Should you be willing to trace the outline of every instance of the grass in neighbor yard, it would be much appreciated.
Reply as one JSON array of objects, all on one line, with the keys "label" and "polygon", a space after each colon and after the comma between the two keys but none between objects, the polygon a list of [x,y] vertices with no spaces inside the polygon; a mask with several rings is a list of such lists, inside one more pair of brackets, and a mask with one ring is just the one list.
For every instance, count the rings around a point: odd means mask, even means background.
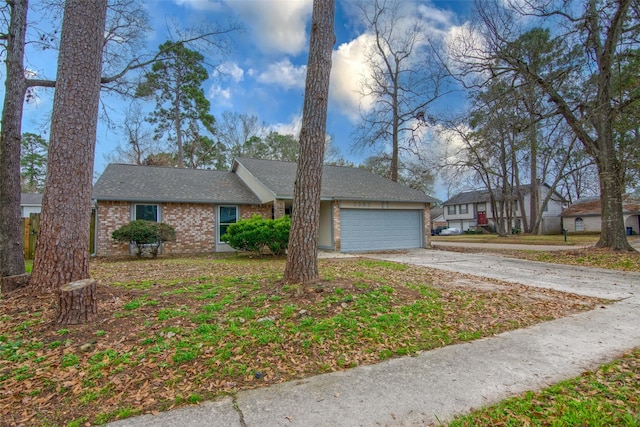
[{"label": "grass in neighbor yard", "polygon": [[[543,262],[601,268],[635,272],[640,272],[640,252],[613,251],[605,249],[590,247],[548,251],[503,249],[440,246],[435,249],[459,252],[488,252],[510,257]],[[462,235],[458,236],[432,237],[433,241],[448,241],[482,243],[497,243],[542,244],[565,246],[562,242],[562,236],[542,236],[518,235],[502,238],[495,235]],[[594,245],[598,239],[599,235],[577,235],[568,237],[570,241],[576,239],[578,245]],[[640,239],[634,235],[633,239]]]},{"label": "grass in neighbor yard", "polygon": [[566,243],[564,240],[564,235],[560,234],[546,235],[517,234],[501,237],[496,234],[467,234],[447,236],[431,236],[431,241],[440,241],[486,243],[513,244],[550,245],[559,245],[569,247],[579,245],[591,245],[596,244],[599,238],[599,234],[568,234]]},{"label": "grass in neighbor yard", "polygon": [[539,392],[527,392],[517,397],[507,399],[497,404],[457,418],[447,425],[451,427],[494,426],[548,426],[563,427],[586,426],[640,426],[640,348],[609,364],[604,365],[592,372],[586,372],[577,378],[561,382]]},{"label": "grass in neighbor yard", "polygon": [[32,296],[22,289],[0,299],[0,425],[78,425],[99,424],[143,413],[153,413],[247,389],[377,362],[459,342],[468,341],[590,309],[605,302],[596,299],[401,264],[356,258],[320,260],[321,281],[308,288],[280,285],[284,259],[251,259],[243,257],[209,258],[200,257],[133,261],[91,261],[91,275],[99,281],[99,319],[89,325],[59,327],[52,323],[54,310],[51,297]]}]

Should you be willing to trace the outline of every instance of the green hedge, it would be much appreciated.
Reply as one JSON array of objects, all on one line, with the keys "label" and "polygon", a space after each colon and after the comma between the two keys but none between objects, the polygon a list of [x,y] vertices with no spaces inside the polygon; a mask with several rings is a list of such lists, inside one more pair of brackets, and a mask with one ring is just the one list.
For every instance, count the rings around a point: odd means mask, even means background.
[{"label": "green hedge", "polygon": [[157,257],[160,246],[163,242],[176,240],[175,231],[172,226],[164,223],[142,220],[135,220],[119,228],[112,233],[112,238],[117,241],[130,243],[135,245],[137,249],[136,255],[141,258],[146,248],[152,257]]},{"label": "green hedge", "polygon": [[254,252],[260,255],[267,249],[274,255],[278,256],[284,254],[288,246],[290,227],[290,219],[288,215],[274,220],[268,219],[263,219],[260,215],[255,215],[250,219],[242,220],[228,226],[226,233],[220,239],[227,243],[233,248],[240,251],[249,251]]}]

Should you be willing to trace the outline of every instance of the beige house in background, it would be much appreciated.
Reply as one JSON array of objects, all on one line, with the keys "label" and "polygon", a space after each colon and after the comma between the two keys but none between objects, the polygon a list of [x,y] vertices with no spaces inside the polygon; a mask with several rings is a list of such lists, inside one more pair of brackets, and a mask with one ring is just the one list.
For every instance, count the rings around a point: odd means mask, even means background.
[{"label": "beige house in background", "polygon": [[[506,213],[501,214],[498,212],[494,213],[491,204],[491,193],[486,190],[474,190],[457,194],[443,203],[444,217],[448,227],[455,227],[464,231],[481,227],[494,231],[501,216],[506,217]],[[561,222],[560,215],[565,204],[563,199],[557,192],[552,193],[546,206],[542,213],[541,225],[541,234],[552,234],[561,233]],[[513,215],[511,227],[518,229],[522,229],[522,213],[523,209],[527,218],[531,218],[530,205],[532,185],[522,185],[519,189],[523,196],[523,207],[515,199],[513,203]],[[538,200],[540,205],[551,190],[545,183],[538,186]],[[500,200],[498,195],[495,200]]]},{"label": "beige house in background", "polygon": [[[564,228],[571,232],[601,232],[601,202],[599,197],[581,199],[564,210],[561,215],[563,222]],[[628,196],[624,196],[623,203],[623,215],[624,223],[627,235],[635,235],[640,234],[640,199],[636,199]]]},{"label": "beige house in background", "polygon": [[[109,164],[94,186],[93,194],[96,210],[96,256],[115,256],[130,255],[130,246],[111,240],[111,232],[132,220],[143,219],[167,223],[176,229],[176,241],[163,244],[163,254],[210,253],[232,251],[221,239],[228,225],[257,214],[265,218],[276,218],[290,213],[297,166],[296,162],[288,162],[242,158],[235,160],[230,171],[218,171],[117,164]],[[321,190],[319,248],[343,252],[354,252],[428,247],[431,227],[430,206],[437,200],[421,192],[358,168],[338,166],[324,166]]]}]

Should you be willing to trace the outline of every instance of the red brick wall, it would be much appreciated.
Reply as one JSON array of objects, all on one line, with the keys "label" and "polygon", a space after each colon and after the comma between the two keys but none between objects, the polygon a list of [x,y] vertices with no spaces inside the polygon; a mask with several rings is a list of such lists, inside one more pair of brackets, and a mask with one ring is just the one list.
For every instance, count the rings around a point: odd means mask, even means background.
[{"label": "red brick wall", "polygon": [[265,219],[271,219],[273,215],[273,204],[264,204],[262,205],[243,205],[239,206],[240,214],[240,219],[244,220],[249,219],[256,214],[260,216]]},{"label": "red brick wall", "polygon": [[[161,212],[161,220],[174,228],[176,232],[176,241],[163,243],[162,253],[166,255],[171,254],[195,254],[216,252],[216,228],[217,206],[212,204],[174,203],[159,203]],[[119,243],[111,240],[111,233],[118,228],[130,222],[132,202],[111,202],[99,201],[98,206],[98,217],[97,256],[129,256],[129,245],[125,243]],[[272,204],[263,205],[239,205],[240,219],[247,219],[256,214],[268,219],[272,218]]]},{"label": "red brick wall", "polygon": [[278,199],[273,202],[274,204],[274,212],[273,217],[275,218],[279,218],[284,216],[285,214],[285,201],[280,199]]},{"label": "red brick wall", "polygon": [[215,205],[180,203],[163,203],[161,209],[161,218],[162,222],[172,226],[176,232],[176,242],[167,242],[163,244],[163,254],[189,254],[210,253],[215,251],[215,224],[216,212]]},{"label": "red brick wall", "polygon": [[131,211],[131,204],[127,202],[122,202],[100,201],[97,208],[97,221],[96,256],[124,256],[129,255],[129,248],[128,244],[116,242],[111,237],[112,232],[130,221]]},{"label": "red brick wall", "polygon": [[333,216],[333,228],[334,250],[340,253],[341,249],[341,239],[340,216],[340,207],[338,201],[334,201],[332,206]]},{"label": "red brick wall", "polygon": [[424,210],[424,220],[423,224],[424,228],[424,247],[428,248],[429,246],[430,248],[431,226],[431,221],[430,204],[426,202]]}]

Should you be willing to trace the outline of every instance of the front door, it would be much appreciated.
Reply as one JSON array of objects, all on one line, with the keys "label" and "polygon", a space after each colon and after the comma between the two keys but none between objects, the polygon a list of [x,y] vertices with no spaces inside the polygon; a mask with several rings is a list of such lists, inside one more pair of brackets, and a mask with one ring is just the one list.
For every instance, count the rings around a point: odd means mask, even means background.
[{"label": "front door", "polygon": [[478,225],[483,226],[487,225],[488,223],[487,218],[486,211],[479,211],[478,214]]}]

